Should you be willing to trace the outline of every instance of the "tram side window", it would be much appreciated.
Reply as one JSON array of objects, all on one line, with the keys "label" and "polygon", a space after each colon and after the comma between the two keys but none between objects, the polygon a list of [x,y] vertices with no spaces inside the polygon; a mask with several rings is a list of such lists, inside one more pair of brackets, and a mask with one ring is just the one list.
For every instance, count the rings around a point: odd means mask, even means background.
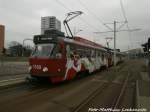
[{"label": "tram side window", "polygon": [[98,51],[98,57],[101,57],[101,51]]},{"label": "tram side window", "polygon": [[90,57],[90,52],[89,48],[84,48],[83,51],[84,49],[83,54],[82,56],[87,58]]},{"label": "tram side window", "polygon": [[53,50],[52,54],[52,58],[57,58],[58,59],[62,58],[62,52],[61,48],[59,44],[57,44]]},{"label": "tram side window", "polygon": [[104,60],[104,56],[105,56],[103,52],[102,54],[102,62]]},{"label": "tram side window", "polygon": [[67,58],[73,58],[73,56],[75,52],[75,50],[76,50],[74,45],[72,44],[66,44],[66,54]]},{"label": "tram side window", "polygon": [[91,49],[89,47],[86,51],[86,55],[89,59],[91,56]]},{"label": "tram side window", "polygon": [[78,54],[80,58],[85,57],[85,50],[82,46],[78,46],[76,49],[76,53]]},{"label": "tram side window", "polygon": [[91,57],[94,58],[95,56],[95,50],[93,48],[91,51]]},{"label": "tram side window", "polygon": [[100,56],[99,55],[99,51],[97,49],[96,51],[96,57]]}]

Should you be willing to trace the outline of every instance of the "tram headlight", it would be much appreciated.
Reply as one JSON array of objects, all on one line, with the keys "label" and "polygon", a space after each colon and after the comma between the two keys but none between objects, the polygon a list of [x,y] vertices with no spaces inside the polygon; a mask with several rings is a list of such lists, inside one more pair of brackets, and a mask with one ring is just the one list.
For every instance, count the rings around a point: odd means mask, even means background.
[{"label": "tram headlight", "polygon": [[45,66],[43,69],[43,72],[47,72],[48,70],[47,66],[46,68]]}]

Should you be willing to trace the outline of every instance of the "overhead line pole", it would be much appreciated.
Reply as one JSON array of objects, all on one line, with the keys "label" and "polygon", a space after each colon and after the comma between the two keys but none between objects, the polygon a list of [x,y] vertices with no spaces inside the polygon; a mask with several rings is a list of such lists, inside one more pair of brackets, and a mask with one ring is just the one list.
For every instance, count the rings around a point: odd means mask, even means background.
[{"label": "overhead line pole", "polygon": [[[123,23],[121,22],[114,21],[113,23],[105,23],[108,24],[113,24],[114,28],[113,31],[97,32],[93,32],[96,33],[106,33],[113,32],[114,34],[114,54],[113,59],[114,57],[114,64],[113,62],[115,68],[116,66],[116,32],[126,31],[130,31],[129,32],[141,30],[142,29],[135,29],[121,30],[117,30],[116,24],[119,23]],[[120,25],[119,29],[123,26],[121,25]],[[125,21],[124,21],[123,24],[127,22]]]},{"label": "overhead line pole", "polygon": [[116,65],[116,21],[114,21],[114,68]]},{"label": "overhead line pole", "polygon": [[23,40],[22,49],[22,58],[24,55],[24,47],[25,41],[29,40],[33,42],[33,39],[27,38]]}]

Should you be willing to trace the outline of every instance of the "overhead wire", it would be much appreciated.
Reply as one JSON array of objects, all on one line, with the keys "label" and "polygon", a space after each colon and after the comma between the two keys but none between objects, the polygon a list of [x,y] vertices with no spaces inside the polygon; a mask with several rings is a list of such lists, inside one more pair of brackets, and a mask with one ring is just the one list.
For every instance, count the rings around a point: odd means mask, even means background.
[{"label": "overhead wire", "polygon": [[59,0],[55,0],[55,1],[66,9],[70,11],[72,10],[66,6],[61,2]]},{"label": "overhead wire", "polygon": [[120,4],[122,13],[126,23],[127,23],[127,28],[129,29],[128,21],[125,11],[122,0],[120,0]]},{"label": "overhead wire", "polygon": [[125,22],[127,23],[127,27],[129,31],[130,29],[128,23],[128,21],[125,11],[122,0],[120,0],[121,9],[123,14],[123,16],[125,20]]},{"label": "overhead wire", "polygon": [[[98,29],[94,26],[92,25],[84,19],[80,17],[78,18],[85,23],[87,23],[85,24],[96,30],[97,31],[99,31],[99,29]],[[70,12],[73,11],[69,8],[63,3],[58,0],[54,0],[64,8],[70,11]]]},{"label": "overhead wire", "polygon": [[122,0],[120,0],[120,4],[123,15],[123,16],[126,22],[127,20],[128,22],[127,18],[123,4]]},{"label": "overhead wire", "polygon": [[93,17],[97,19],[99,22],[99,23],[103,25],[110,30],[113,31],[113,29],[108,26],[108,25],[103,23],[101,19],[97,16],[95,16],[97,15],[88,9],[90,8],[86,8],[88,7],[82,2],[80,1],[82,0],[78,0],[80,5],[86,9],[92,16],[93,14]]},{"label": "overhead wire", "polygon": [[131,34],[129,26],[127,17],[125,11],[122,0],[120,0],[120,4],[122,13],[125,20],[127,26],[128,32],[130,43],[132,46],[131,35]]}]

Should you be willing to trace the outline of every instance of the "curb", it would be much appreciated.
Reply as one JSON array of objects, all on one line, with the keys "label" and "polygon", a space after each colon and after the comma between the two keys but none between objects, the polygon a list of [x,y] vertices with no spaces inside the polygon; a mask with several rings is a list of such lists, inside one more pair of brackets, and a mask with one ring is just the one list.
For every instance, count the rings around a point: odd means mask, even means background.
[{"label": "curb", "polygon": [[139,81],[137,79],[136,84],[136,108],[140,108],[139,101]]},{"label": "curb", "polygon": [[22,83],[26,82],[25,81],[25,77],[21,77],[23,78],[17,78],[5,80],[1,80],[0,83],[0,88],[3,87],[17,84]]}]

